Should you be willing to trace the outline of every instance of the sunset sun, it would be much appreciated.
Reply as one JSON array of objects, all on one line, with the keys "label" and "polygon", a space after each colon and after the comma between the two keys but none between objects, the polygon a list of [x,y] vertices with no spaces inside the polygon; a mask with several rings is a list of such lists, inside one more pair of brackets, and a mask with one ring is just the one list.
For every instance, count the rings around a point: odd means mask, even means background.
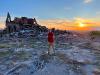
[{"label": "sunset sun", "polygon": [[79,23],[79,27],[85,27],[85,24],[81,23]]}]

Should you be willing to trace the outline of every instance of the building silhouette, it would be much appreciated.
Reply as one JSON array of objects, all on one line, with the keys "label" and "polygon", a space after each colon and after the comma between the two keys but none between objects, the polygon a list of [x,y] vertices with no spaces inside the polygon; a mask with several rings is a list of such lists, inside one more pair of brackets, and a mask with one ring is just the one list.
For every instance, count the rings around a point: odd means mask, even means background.
[{"label": "building silhouette", "polygon": [[7,13],[6,24],[6,28],[7,32],[12,32],[21,30],[26,29],[33,29],[35,27],[33,26],[38,26],[37,22],[35,18],[34,19],[32,18],[23,17],[19,18],[20,17],[15,17],[14,20],[11,20],[11,17],[9,12]]}]

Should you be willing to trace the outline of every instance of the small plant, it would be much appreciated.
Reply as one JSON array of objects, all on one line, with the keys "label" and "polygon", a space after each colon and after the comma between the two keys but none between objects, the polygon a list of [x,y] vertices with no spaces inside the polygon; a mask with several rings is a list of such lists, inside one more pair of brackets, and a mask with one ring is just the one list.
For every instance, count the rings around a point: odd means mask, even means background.
[{"label": "small plant", "polygon": [[3,48],[10,48],[10,45],[6,44],[0,44],[0,49]]},{"label": "small plant", "polygon": [[18,59],[21,60],[26,60],[30,57],[29,53],[22,51],[19,52],[15,54]]},{"label": "small plant", "polygon": [[95,36],[93,37],[99,36],[100,38],[100,31],[91,31],[90,34],[90,36]]},{"label": "small plant", "polygon": [[4,52],[0,52],[0,57],[4,57],[10,55],[12,53],[9,51],[2,51]]}]

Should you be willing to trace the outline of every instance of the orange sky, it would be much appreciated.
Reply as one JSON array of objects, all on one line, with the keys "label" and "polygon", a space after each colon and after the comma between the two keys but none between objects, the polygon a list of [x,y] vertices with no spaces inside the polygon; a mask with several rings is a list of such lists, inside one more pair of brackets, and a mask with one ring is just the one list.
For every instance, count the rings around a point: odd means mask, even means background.
[{"label": "orange sky", "polygon": [[4,22],[0,22],[0,29],[4,29],[5,27],[5,23]]},{"label": "orange sky", "polygon": [[[38,24],[45,26],[49,28],[53,28],[63,30],[79,30],[80,31],[91,30],[95,28],[99,28],[100,31],[100,22],[96,20],[92,19],[87,19],[81,18],[77,17],[79,18],[75,18],[71,20],[63,19],[47,19],[49,20],[45,19],[47,20],[40,19],[36,19],[38,20]],[[5,28],[5,24],[2,20],[0,23],[0,29],[1,29]]]},{"label": "orange sky", "polygon": [[74,20],[60,19],[55,19],[43,20],[39,20],[39,24],[44,25],[49,28],[53,28],[63,30],[80,30],[78,31],[82,30],[82,31],[86,30],[90,30],[98,28],[100,29],[100,22],[99,21],[95,21],[95,22],[91,19],[77,18],[72,19]]}]

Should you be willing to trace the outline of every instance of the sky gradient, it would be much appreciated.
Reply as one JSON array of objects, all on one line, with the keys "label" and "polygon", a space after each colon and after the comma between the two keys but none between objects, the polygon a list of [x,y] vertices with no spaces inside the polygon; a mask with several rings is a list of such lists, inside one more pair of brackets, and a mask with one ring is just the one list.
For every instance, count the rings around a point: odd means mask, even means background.
[{"label": "sky gradient", "polygon": [[24,16],[28,17],[32,17],[33,19],[33,17],[37,18],[39,24],[44,25],[50,28],[55,27],[56,29],[71,30],[82,30],[95,29],[99,30],[100,28],[100,0],[0,0],[0,28],[4,28],[4,23],[6,16],[7,12],[11,13],[12,19],[17,16],[18,17]]}]

